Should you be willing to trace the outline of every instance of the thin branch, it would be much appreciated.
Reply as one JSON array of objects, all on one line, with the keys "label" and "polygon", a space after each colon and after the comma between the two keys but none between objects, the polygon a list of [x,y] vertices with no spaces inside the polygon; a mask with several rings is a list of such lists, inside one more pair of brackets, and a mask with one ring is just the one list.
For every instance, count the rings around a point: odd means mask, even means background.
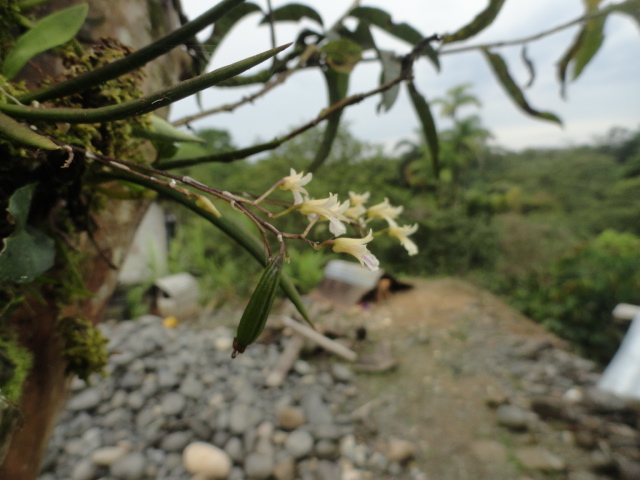
[{"label": "thin branch", "polygon": [[580,17],[542,32],[530,36],[512,40],[476,45],[448,49],[444,48],[438,51],[439,55],[459,53],[476,50],[480,50],[518,45],[538,40],[545,37],[559,32],[570,27],[587,21],[596,18],[607,15],[613,10],[610,8],[606,8],[598,12],[586,15]]},{"label": "thin branch", "polygon": [[350,96],[326,108],[314,119],[292,131],[287,135],[276,138],[271,141],[238,150],[191,158],[176,160],[163,161],[156,164],[157,168],[167,170],[191,166],[204,163],[227,163],[246,158],[252,155],[277,148],[282,144],[303,133],[347,107],[360,102],[365,99],[383,92],[406,80],[411,79],[413,74],[413,64],[422,51],[430,42],[439,40],[440,36],[436,34],[426,38],[416,45],[412,51],[402,59],[402,70],[398,77],[374,89],[367,92]]},{"label": "thin branch", "polygon": [[303,66],[310,53],[315,50],[315,45],[310,45],[305,52],[301,55],[300,60],[295,67],[279,74],[276,79],[264,85],[264,87],[255,93],[236,102],[220,106],[191,115],[172,122],[172,125],[177,126],[185,125],[191,122],[207,116],[222,112],[232,112],[237,108],[247,103],[251,103],[258,98],[264,95],[275,87],[284,83],[288,77]]}]

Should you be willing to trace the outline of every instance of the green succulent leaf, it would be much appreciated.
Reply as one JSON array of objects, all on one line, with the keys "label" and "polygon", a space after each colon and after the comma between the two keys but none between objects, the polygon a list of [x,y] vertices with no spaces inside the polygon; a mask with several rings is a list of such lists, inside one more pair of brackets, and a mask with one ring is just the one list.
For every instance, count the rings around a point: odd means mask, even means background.
[{"label": "green succulent leaf", "polygon": [[[323,20],[316,10],[306,5],[297,3],[290,3],[277,8],[272,11],[274,21],[280,22],[285,21],[292,21],[297,22],[304,18],[310,19],[323,26]],[[263,24],[269,23],[270,19],[270,15],[265,15],[265,16],[260,23]]]},{"label": "green succulent leaf", "polygon": [[28,31],[18,39],[14,47],[7,56],[2,67],[2,74],[9,79],[15,77],[29,60],[38,54],[64,44],[73,39],[84,23],[88,12],[88,4],[79,4],[53,13],[41,19]]},{"label": "green succulent leaf", "polygon": [[[400,75],[402,68],[401,61],[393,52],[384,50],[379,50],[379,56],[382,66],[380,81],[381,85],[394,80]],[[377,109],[387,111],[391,109],[397,98],[399,93],[400,85],[398,84],[393,87],[383,92],[381,101],[378,105]]]},{"label": "green succulent leaf", "polygon": [[439,153],[439,143],[437,131],[435,123],[429,104],[426,100],[423,95],[418,92],[413,82],[407,82],[407,86],[411,101],[420,122],[422,130],[430,152],[435,178],[440,178]]},{"label": "green succulent leaf", "polygon": [[0,112],[0,135],[8,138],[22,145],[48,150],[55,150],[61,148],[48,138],[37,133],[8,116]]},{"label": "green succulent leaf", "polygon": [[499,55],[484,49],[483,51],[494,73],[501,84],[515,103],[526,113],[536,118],[543,120],[551,121],[562,125],[562,121],[554,114],[549,112],[541,112],[531,107],[528,103],[521,89],[515,82],[509,73],[507,65],[503,58]]},{"label": "green succulent leaf", "polygon": [[55,257],[55,245],[53,240],[42,232],[27,224],[27,220],[35,187],[35,183],[19,188],[12,196],[9,202],[8,211],[14,221],[14,231],[8,238],[4,239],[4,247],[0,252],[0,280],[20,284],[32,281],[53,266]]},{"label": "green succulent leaf", "polygon": [[[357,7],[350,11],[348,15],[363,21],[367,22],[377,27],[382,29],[391,35],[408,43],[413,46],[417,45],[425,38],[418,30],[406,23],[394,23],[390,14],[383,10],[372,7]],[[429,58],[438,70],[440,69],[438,54],[429,44],[423,49],[423,54]]]},{"label": "green succulent leaf", "polygon": [[205,140],[201,138],[179,129],[174,126],[162,118],[155,115],[150,115],[151,124],[149,130],[140,129],[136,129],[134,133],[139,137],[162,142],[176,142],[180,143],[185,142],[190,142],[205,143]]},{"label": "green succulent leaf", "polygon": [[452,34],[446,35],[443,38],[443,43],[450,43],[465,40],[479,33],[490,25],[495,20],[503,5],[505,0],[491,0],[487,8],[478,14],[471,22]]},{"label": "green succulent leaf", "polygon": [[4,112],[13,116],[30,120],[60,121],[71,123],[97,123],[118,120],[151,112],[231,78],[269,59],[290,46],[290,44],[286,44],[215,70],[184,81],[141,98],[105,107],[80,109],[76,108],[39,108],[10,104],[0,104],[0,111]]}]

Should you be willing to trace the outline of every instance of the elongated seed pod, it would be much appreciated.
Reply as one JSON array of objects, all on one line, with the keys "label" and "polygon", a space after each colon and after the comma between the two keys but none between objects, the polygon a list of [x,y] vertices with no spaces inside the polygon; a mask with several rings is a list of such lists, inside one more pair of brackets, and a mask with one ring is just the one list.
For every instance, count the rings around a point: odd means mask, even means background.
[{"label": "elongated seed pod", "polygon": [[267,266],[255,289],[241,318],[233,343],[233,347],[232,358],[245,351],[246,347],[255,341],[263,331],[279,286],[283,260],[283,254],[281,251]]}]

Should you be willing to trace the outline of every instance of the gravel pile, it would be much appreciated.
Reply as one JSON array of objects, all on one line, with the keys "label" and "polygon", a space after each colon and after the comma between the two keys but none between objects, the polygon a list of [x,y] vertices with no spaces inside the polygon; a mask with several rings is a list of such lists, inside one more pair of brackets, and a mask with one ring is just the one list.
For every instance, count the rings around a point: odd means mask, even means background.
[{"label": "gravel pile", "polygon": [[208,478],[292,480],[296,479],[425,478],[420,472],[403,470],[402,465],[414,454],[413,445],[401,440],[392,440],[383,454],[357,441],[346,404],[356,392],[350,368],[336,362],[326,371],[319,371],[311,364],[300,359],[281,387],[265,388],[264,380],[278,358],[281,347],[274,345],[254,345],[233,361],[230,357],[233,331],[221,327],[211,330],[192,330],[184,326],[165,328],[158,317],[146,316],[134,321],[100,326],[110,340],[108,348],[112,353],[106,378],[97,377],[90,386],[79,380],[73,382],[73,393],[52,438],[39,480],[79,480],[204,479]]}]

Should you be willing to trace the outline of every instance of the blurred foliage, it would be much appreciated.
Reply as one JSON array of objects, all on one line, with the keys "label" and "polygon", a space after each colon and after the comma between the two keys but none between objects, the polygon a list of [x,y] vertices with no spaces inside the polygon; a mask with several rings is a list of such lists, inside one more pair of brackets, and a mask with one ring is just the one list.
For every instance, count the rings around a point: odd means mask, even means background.
[{"label": "blurred foliage", "polygon": [[640,236],[607,230],[595,238],[581,245],[554,262],[548,271],[524,276],[511,293],[513,301],[526,314],[538,320],[553,332],[570,341],[585,357],[606,363],[616,351],[625,330],[613,321],[610,313],[616,304],[623,301],[640,305]]}]

